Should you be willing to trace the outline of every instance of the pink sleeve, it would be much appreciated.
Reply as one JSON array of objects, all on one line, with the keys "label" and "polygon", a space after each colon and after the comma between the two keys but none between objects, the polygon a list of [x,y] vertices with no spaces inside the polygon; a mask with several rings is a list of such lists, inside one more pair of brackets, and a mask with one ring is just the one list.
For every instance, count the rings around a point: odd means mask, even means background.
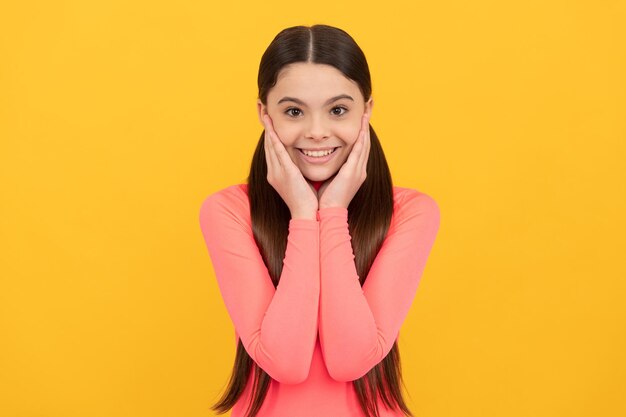
[{"label": "pink sleeve", "polygon": [[428,195],[409,189],[396,209],[389,231],[362,287],[357,274],[348,226],[348,210],[339,206],[319,209],[320,229],[321,296],[320,305],[320,342],[327,369],[332,378],[338,381],[351,381],[362,377],[389,353],[411,305],[429,254],[439,228],[439,208],[435,201]]},{"label": "pink sleeve", "polygon": [[293,384],[303,382],[308,376],[317,337],[319,296],[319,222],[311,219],[291,219],[282,273],[278,286],[274,287],[253,236],[251,228],[248,204],[231,194],[220,192],[208,197],[202,205],[199,216],[200,224],[222,297],[236,331],[251,358],[274,379],[282,383]]}]

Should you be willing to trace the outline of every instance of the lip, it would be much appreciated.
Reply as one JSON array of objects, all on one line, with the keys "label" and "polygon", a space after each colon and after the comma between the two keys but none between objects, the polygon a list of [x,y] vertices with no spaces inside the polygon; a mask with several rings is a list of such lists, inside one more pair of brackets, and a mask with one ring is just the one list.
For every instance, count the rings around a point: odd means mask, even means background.
[{"label": "lip", "polygon": [[296,148],[298,149],[310,151],[322,151],[334,149],[340,147],[338,146],[331,146],[333,147],[315,148]]},{"label": "lip", "polygon": [[[337,153],[337,150],[326,156],[322,157],[310,157],[306,155],[302,152],[300,148],[296,148],[298,149],[298,153],[303,160],[308,163],[313,164],[323,164],[329,161],[334,158]],[[340,147],[329,147],[320,149],[318,150],[325,150],[338,148]]]}]

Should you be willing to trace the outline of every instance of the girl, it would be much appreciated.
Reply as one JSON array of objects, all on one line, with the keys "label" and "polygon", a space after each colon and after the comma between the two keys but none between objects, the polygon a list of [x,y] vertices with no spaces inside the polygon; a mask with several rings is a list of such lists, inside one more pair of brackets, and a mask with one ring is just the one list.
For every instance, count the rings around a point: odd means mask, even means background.
[{"label": "girl", "polygon": [[431,196],[416,190],[392,185],[391,176],[379,139],[369,123],[373,106],[370,75],[365,56],[352,37],[343,30],[325,25],[287,27],[274,38],[262,57],[258,77],[258,116],[264,128],[254,154],[247,183],[233,185],[208,196],[201,206],[199,220],[223,300],[234,325],[237,348],[233,373],[223,397],[211,408],[221,414],[232,408],[231,417],[301,417],[412,416],[402,397],[400,359],[397,342],[398,333],[411,305],[439,227],[439,207]]}]

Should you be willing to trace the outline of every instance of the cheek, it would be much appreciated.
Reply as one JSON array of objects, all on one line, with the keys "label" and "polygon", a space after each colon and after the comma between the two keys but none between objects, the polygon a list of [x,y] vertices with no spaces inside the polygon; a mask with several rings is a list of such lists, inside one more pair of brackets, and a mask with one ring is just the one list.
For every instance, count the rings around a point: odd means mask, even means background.
[{"label": "cheek", "polygon": [[359,132],[360,130],[360,126],[351,124],[347,125],[341,127],[337,132],[337,136],[343,140],[348,146],[352,146],[358,138]]},{"label": "cheek", "polygon": [[278,136],[281,142],[286,146],[292,146],[295,142],[298,137],[299,133],[298,129],[293,126],[287,125],[275,124],[274,129]]}]

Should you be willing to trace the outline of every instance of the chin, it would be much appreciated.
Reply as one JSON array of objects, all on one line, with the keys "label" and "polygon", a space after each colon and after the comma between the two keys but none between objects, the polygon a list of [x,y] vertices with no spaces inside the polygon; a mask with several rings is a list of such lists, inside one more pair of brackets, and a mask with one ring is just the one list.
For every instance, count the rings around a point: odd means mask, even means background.
[{"label": "chin", "polygon": [[325,181],[329,179],[334,174],[322,173],[303,173],[303,175],[307,180],[312,181]]},{"label": "chin", "polygon": [[307,180],[313,182],[320,181],[324,181],[328,179],[330,177],[328,176],[310,175],[303,175]]}]

